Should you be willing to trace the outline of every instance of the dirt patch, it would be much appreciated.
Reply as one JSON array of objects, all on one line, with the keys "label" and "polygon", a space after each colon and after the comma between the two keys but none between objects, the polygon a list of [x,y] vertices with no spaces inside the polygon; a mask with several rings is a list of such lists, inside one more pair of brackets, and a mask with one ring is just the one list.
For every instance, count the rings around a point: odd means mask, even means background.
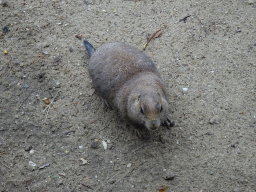
[{"label": "dirt patch", "polygon": [[[33,1],[13,0],[8,1],[0,0],[0,161],[0,191],[157,191],[166,185],[166,191],[256,191],[256,95],[256,1],[234,1],[230,2],[220,1],[208,2],[200,1],[113,1],[101,1],[37,0]],[[104,43],[112,41],[121,41],[131,45],[142,51],[148,34],[152,34],[163,27],[162,35],[149,42],[144,52],[154,61],[166,84],[171,105],[171,112],[176,125],[170,130],[163,128],[165,143],[140,140],[115,112],[103,107],[103,102],[92,90],[91,80],[86,69],[89,60],[82,42],[85,38],[96,48]],[[43,98],[49,98],[50,105],[45,104]],[[105,150],[102,144],[107,145]]]}]

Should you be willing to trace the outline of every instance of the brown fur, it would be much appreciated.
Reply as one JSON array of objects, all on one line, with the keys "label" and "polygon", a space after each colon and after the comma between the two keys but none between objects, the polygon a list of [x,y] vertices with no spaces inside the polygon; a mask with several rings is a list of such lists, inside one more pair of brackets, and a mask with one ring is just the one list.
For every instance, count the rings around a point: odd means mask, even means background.
[{"label": "brown fur", "polygon": [[93,84],[98,94],[104,98],[110,106],[120,111],[122,116],[126,118],[129,123],[133,124],[138,131],[138,135],[141,136],[139,132],[146,128],[146,130],[157,130],[161,123],[165,122],[170,125],[173,125],[168,116],[168,103],[166,97],[166,90],[158,72],[153,62],[145,54],[130,46],[123,43],[107,43],[99,47],[92,55],[89,67],[89,72],[92,78]]}]

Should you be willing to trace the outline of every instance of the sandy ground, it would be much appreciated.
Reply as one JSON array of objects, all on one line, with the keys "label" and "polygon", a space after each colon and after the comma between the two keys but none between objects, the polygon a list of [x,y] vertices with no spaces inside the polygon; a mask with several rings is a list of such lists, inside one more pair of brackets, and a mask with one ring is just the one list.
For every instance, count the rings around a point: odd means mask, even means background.
[{"label": "sandy ground", "polygon": [[[94,1],[48,0],[0,0],[0,24],[1,28],[0,39],[0,191],[60,191],[64,192],[79,191],[131,191],[135,192],[150,191],[158,191],[166,185],[166,191],[256,191],[256,32],[256,2],[243,0],[226,1],[180,0],[133,1],[123,0]],[[148,35],[163,27],[163,34],[149,43],[144,52],[155,62],[169,93],[170,111],[176,124],[171,130],[163,128],[165,143],[140,140],[119,116],[114,111],[104,108],[103,101],[93,91],[91,81],[87,71],[89,59],[81,42],[85,39],[97,48],[104,43],[112,41],[121,41],[131,45],[142,51]],[[49,98],[50,106],[44,103],[43,98]],[[103,148],[102,142],[107,142],[107,149]],[[184,22],[179,20],[190,15]]]}]

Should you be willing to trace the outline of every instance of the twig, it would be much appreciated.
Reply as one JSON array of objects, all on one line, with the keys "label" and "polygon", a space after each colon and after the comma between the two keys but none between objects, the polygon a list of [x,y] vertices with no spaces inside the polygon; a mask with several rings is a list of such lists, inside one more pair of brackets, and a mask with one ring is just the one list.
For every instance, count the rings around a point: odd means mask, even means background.
[{"label": "twig", "polygon": [[8,168],[8,169],[12,169],[6,165],[5,164],[1,162],[1,164]]},{"label": "twig", "polygon": [[132,163],[138,168],[138,167],[133,161]]},{"label": "twig", "polygon": [[119,172],[117,173],[107,181],[107,183],[111,180],[118,174],[121,172]]},{"label": "twig", "polygon": [[76,115],[79,111],[76,105],[79,103],[71,103],[71,105],[74,105],[76,109],[76,113],[73,115]]},{"label": "twig", "polygon": [[30,192],[32,191],[30,189],[29,186],[30,179],[28,178],[26,178],[26,182],[25,182],[27,187],[29,191]]},{"label": "twig", "polygon": [[92,178],[93,177],[87,177],[89,178],[85,178],[84,181],[85,181]]},{"label": "twig", "polygon": [[46,120],[44,121],[45,123],[48,116],[48,113],[50,108],[48,108],[47,113],[45,119]]},{"label": "twig", "polygon": [[30,192],[32,191],[30,189],[27,183],[27,187],[29,191]]},{"label": "twig", "polygon": [[27,96],[23,101],[19,107],[19,109],[28,98]]},{"label": "twig", "polygon": [[160,29],[158,30],[149,37],[146,43],[145,45],[144,43],[143,49],[145,49],[149,42],[153,39],[161,35],[162,33],[162,29]]},{"label": "twig", "polygon": [[133,151],[134,152],[138,151],[139,150],[142,148],[143,148],[148,145],[143,145],[145,146],[140,147]]},{"label": "twig", "polygon": [[91,188],[90,186],[85,184],[81,182],[79,183],[86,187]]},{"label": "twig", "polygon": [[179,20],[179,22],[184,21],[185,24],[187,18],[191,16],[192,15],[187,15],[189,16],[186,16],[183,18]]},{"label": "twig", "polygon": [[108,127],[104,127],[104,128],[97,132],[99,133]]},{"label": "twig", "polygon": [[47,108],[51,107],[50,106],[53,102],[57,96],[59,92],[59,90],[51,102],[43,111],[44,112]]}]

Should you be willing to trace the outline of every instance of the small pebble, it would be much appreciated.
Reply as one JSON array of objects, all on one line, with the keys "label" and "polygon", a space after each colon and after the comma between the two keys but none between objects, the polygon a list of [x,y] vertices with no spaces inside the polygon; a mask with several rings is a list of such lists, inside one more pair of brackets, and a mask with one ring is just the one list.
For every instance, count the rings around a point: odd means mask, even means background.
[{"label": "small pebble", "polygon": [[8,27],[6,25],[5,28],[4,26],[2,30],[4,34],[5,33],[6,33],[10,31]]},{"label": "small pebble", "polygon": [[65,173],[64,172],[60,172],[59,175],[65,177]]},{"label": "small pebble", "polygon": [[243,191],[239,189],[241,188],[236,188],[235,187],[234,192],[240,192]]},{"label": "small pebble", "polygon": [[208,123],[213,124],[219,124],[218,119],[217,121],[216,117],[214,117],[208,121],[210,122]]},{"label": "small pebble", "polygon": [[33,167],[37,166],[35,165],[37,164],[31,161],[29,161],[29,165]]},{"label": "small pebble", "polygon": [[188,88],[182,88],[183,90],[183,92],[187,92]]},{"label": "small pebble", "polygon": [[31,145],[26,145],[25,147],[25,151],[30,151],[32,147]]},{"label": "small pebble", "polygon": [[69,49],[70,52],[73,52],[73,48],[71,46]]},{"label": "small pebble", "polygon": [[15,64],[19,64],[20,62],[18,59],[15,63]]},{"label": "small pebble", "polygon": [[103,148],[106,150],[107,148],[107,143],[104,141],[102,141]]},{"label": "small pebble", "polygon": [[56,82],[56,83],[55,87],[58,88],[60,88],[60,82]]},{"label": "small pebble", "polygon": [[83,165],[87,164],[89,161],[83,158],[80,158],[80,160],[81,160]]},{"label": "small pebble", "polygon": [[92,96],[95,91],[95,89],[91,88],[88,92],[89,96]]},{"label": "small pebble", "polygon": [[39,75],[38,73],[38,78],[41,79],[44,77],[45,73],[40,73]]},{"label": "small pebble", "polygon": [[48,55],[50,54],[46,51],[42,51],[43,54]]},{"label": "small pebble", "polygon": [[63,184],[63,179],[61,179],[56,182],[58,186]]},{"label": "small pebble", "polygon": [[241,29],[238,28],[236,31],[237,33],[242,32]]},{"label": "small pebble", "polygon": [[128,163],[127,166],[128,168],[131,167],[131,163]]},{"label": "small pebble", "polygon": [[176,177],[175,176],[174,174],[172,174],[165,176],[164,179],[167,180],[172,180]]},{"label": "small pebble", "polygon": [[235,145],[233,144],[231,144],[231,147],[235,148]]},{"label": "small pebble", "polygon": [[210,175],[213,175],[215,173],[212,171],[211,170]]},{"label": "small pebble", "polygon": [[29,87],[26,83],[24,86],[24,88],[28,88]]},{"label": "small pebble", "polygon": [[8,5],[7,1],[8,2],[7,0],[0,0],[0,4],[4,7],[7,7]]},{"label": "small pebble", "polygon": [[250,4],[250,5],[254,3],[254,1],[252,0],[248,0],[248,4]]},{"label": "small pebble", "polygon": [[93,141],[91,145],[92,148],[96,149],[98,147],[99,143],[98,141]]},{"label": "small pebble", "polygon": [[30,151],[31,155],[32,154],[35,152],[32,148]]}]

